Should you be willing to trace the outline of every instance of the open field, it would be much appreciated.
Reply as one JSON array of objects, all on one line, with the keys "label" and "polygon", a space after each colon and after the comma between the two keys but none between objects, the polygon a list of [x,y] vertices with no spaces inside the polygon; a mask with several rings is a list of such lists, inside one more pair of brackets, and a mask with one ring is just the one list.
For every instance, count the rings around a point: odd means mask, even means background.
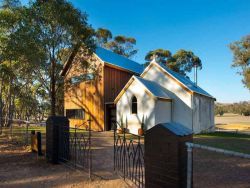
[{"label": "open field", "polygon": [[230,150],[239,152],[246,153],[250,154],[250,135],[235,133],[215,132],[216,133],[199,134],[194,136],[194,143],[202,144],[205,145],[218,148]]},{"label": "open field", "polygon": [[[203,187],[224,188],[228,187],[235,188],[250,188],[250,181],[249,177],[250,171],[250,159],[245,159],[237,157],[231,157],[226,155],[200,149],[194,149],[193,154],[193,165],[194,175],[193,179],[194,183],[194,187]],[[250,154],[250,135],[231,133],[216,132],[214,133],[202,134],[194,136],[194,143],[196,143],[214,147],[219,148]]]},{"label": "open field", "polygon": [[250,134],[250,116],[243,116],[236,114],[227,113],[222,116],[216,116],[215,119],[216,128],[218,128],[222,130],[227,130],[238,131],[243,133]]}]

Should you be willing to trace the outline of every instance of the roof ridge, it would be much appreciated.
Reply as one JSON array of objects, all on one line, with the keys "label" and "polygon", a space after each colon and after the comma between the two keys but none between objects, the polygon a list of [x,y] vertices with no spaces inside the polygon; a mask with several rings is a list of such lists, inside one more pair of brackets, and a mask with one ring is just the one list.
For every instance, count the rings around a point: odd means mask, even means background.
[{"label": "roof ridge", "polygon": [[100,48],[110,52],[111,53],[112,53],[122,58],[126,59],[130,61],[132,61],[142,66],[144,64],[141,64],[138,62],[134,60],[128,58],[120,54],[116,53],[111,50],[104,47],[98,46],[96,47],[99,48]]},{"label": "roof ridge", "polygon": [[[203,89],[197,85],[189,79],[177,72],[170,69],[166,66],[162,64],[158,64],[157,62],[158,65],[171,75],[174,79],[178,80],[181,84],[191,91],[192,91],[199,94],[212,98],[216,99],[213,96]],[[183,83],[184,80],[184,82],[189,82],[187,83]],[[183,82],[182,79],[183,79],[184,79]],[[191,83],[191,87],[190,85]],[[181,78],[178,78],[179,77]],[[201,91],[198,91],[199,90]]]},{"label": "roof ridge", "polygon": [[108,49],[101,47],[97,46],[95,51],[94,53],[104,62],[111,65],[125,69],[138,74],[142,74],[140,73],[143,72],[144,68],[143,65],[135,61],[121,55],[114,52],[109,49]]}]

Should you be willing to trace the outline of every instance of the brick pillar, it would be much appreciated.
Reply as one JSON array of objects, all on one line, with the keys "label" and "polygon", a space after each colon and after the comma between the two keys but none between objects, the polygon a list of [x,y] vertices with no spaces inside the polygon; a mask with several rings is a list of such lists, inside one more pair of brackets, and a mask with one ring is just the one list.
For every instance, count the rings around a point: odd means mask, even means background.
[{"label": "brick pillar", "polygon": [[[145,136],[145,187],[148,188],[154,187],[155,188],[171,187],[172,188],[186,188],[187,184],[187,150],[184,142],[192,142],[192,132],[181,125],[173,123],[166,123],[164,124],[159,124],[148,130]],[[176,125],[178,127],[176,130]]]},{"label": "brick pillar", "polygon": [[51,116],[47,119],[46,124],[46,157],[47,161],[54,163],[58,163],[59,145],[59,132],[60,128],[65,127],[69,127],[69,121],[66,117],[60,116]]}]

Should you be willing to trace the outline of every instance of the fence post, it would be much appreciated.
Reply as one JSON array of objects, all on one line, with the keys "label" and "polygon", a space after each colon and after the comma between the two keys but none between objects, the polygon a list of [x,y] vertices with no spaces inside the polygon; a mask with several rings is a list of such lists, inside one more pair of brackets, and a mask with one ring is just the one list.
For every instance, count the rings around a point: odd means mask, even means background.
[{"label": "fence post", "polygon": [[[61,148],[63,143],[59,143],[63,141],[60,141],[59,139],[60,135],[58,134],[63,133],[65,127],[67,130],[69,126],[69,121],[66,117],[60,116],[51,116],[47,119],[46,124],[46,157],[48,161],[54,163],[58,163],[59,161],[60,146]],[[68,143],[68,140],[65,142]],[[67,145],[68,147],[68,144],[64,144]]]},{"label": "fence post", "polygon": [[34,153],[35,149],[34,151],[35,145],[34,137],[35,135],[35,130],[32,130],[31,133],[30,137],[31,147],[31,148]]},{"label": "fence post", "polygon": [[[148,130],[145,136],[145,188],[158,187],[187,188],[187,153],[185,143],[188,142],[192,142],[192,131],[180,124],[172,123],[163,123],[155,126]],[[178,126],[178,129],[175,127]]]},{"label": "fence post", "polygon": [[38,156],[42,156],[43,155],[42,152],[42,144],[41,140],[42,142],[41,132],[37,132],[37,147],[38,151],[37,152]]},{"label": "fence post", "polygon": [[126,128],[123,128],[123,147],[124,145],[123,150],[123,169],[124,181],[126,178],[126,168],[125,170],[126,166],[126,136],[125,131],[126,133]]},{"label": "fence post", "polygon": [[76,132],[76,126],[75,124],[74,138],[74,145],[75,151],[74,164],[76,168],[76,162],[77,158],[76,153],[77,155],[77,145],[76,141],[77,137]]},{"label": "fence post", "polygon": [[187,161],[187,188],[191,188],[192,186],[192,148],[189,144],[187,147],[187,156],[188,154]]},{"label": "fence post", "polygon": [[29,124],[30,123],[26,122],[26,142],[25,140],[27,146],[29,144],[28,141],[28,136],[29,138],[28,130]]},{"label": "fence post", "polygon": [[[10,123],[10,138],[12,142],[13,134],[13,130],[12,123]],[[8,120],[9,122],[9,119]]]},{"label": "fence post", "polygon": [[116,128],[117,124],[116,126],[116,122],[111,122],[113,123],[113,127],[114,135],[113,134],[114,138],[114,145],[113,154],[114,155],[113,158],[114,165],[113,163],[114,167],[114,172],[116,169],[116,155],[115,157],[116,151],[116,146],[115,148],[116,144],[116,130],[117,132]]},{"label": "fence post", "polygon": [[89,128],[88,133],[89,135],[88,134],[89,138],[89,179],[91,180],[92,166],[92,158],[91,143],[91,118],[90,116],[88,121],[89,123]]}]

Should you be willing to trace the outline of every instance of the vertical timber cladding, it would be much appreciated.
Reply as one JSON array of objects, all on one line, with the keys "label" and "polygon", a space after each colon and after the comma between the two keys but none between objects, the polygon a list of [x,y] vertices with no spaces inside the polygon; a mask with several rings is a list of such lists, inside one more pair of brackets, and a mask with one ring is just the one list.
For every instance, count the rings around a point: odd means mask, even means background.
[{"label": "vertical timber cladding", "polygon": [[113,67],[109,65],[105,65],[104,70],[104,92],[105,94],[104,99],[105,97],[105,103],[113,103],[115,99],[120,92],[126,84],[128,81],[133,75],[134,74],[116,67]]},{"label": "vertical timber cladding", "polygon": [[[104,131],[104,103],[103,96],[104,98],[103,89],[103,64],[99,61],[95,59],[91,59],[92,63],[96,64],[97,72],[96,79],[93,81],[82,82],[78,84],[70,84],[70,87],[65,88],[64,105],[65,109],[84,109],[85,113],[85,119],[70,119],[70,126],[74,127],[75,125],[80,128],[82,124],[84,124],[91,116],[92,122],[91,126],[92,130],[100,131]],[[68,71],[66,77],[65,75],[65,80],[69,80],[71,78],[75,76],[79,76],[85,72],[80,66],[79,62],[74,62]],[[66,111],[65,114],[66,116]]]},{"label": "vertical timber cladding", "polygon": [[115,104],[114,106],[114,101],[117,96],[126,84],[131,77],[132,77],[133,73],[130,72],[122,69],[117,68],[119,67],[114,67],[108,64],[105,64],[104,69],[104,94],[105,114],[105,130],[109,130],[113,127],[110,124],[111,117],[110,107],[114,109],[116,112]]},{"label": "vertical timber cladding", "polygon": [[[103,131],[105,128],[104,124],[105,116],[105,104],[113,104],[114,100],[119,93],[134,73],[130,72],[114,66],[101,62],[97,59],[92,58],[91,60],[96,66],[98,70],[98,75],[95,81],[89,82],[83,82],[79,84],[70,85],[70,90],[65,89],[65,99],[64,101],[65,105],[65,109],[85,109],[85,120],[75,119],[70,119],[70,126],[79,126],[84,123],[88,119],[90,114],[92,121],[92,130]],[[84,73],[80,67],[79,62],[75,62],[68,71],[65,77],[65,81],[75,76],[78,76]]]}]

